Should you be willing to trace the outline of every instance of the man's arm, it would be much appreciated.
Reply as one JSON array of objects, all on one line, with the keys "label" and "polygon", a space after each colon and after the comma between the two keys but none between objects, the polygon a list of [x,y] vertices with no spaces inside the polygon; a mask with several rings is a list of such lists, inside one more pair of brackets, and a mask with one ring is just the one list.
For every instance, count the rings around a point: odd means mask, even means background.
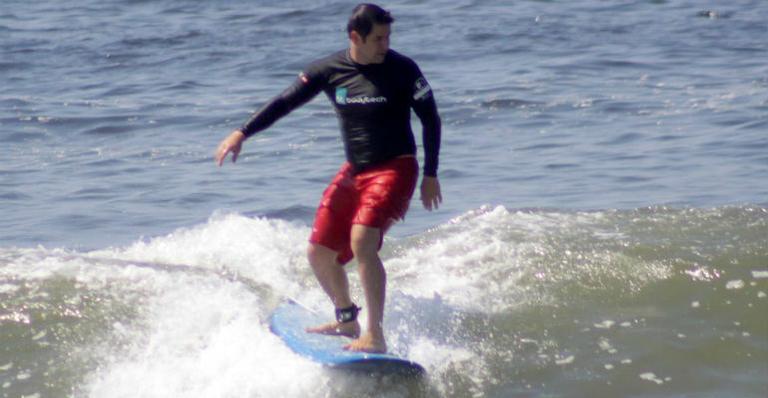
[{"label": "man's arm", "polygon": [[424,153],[424,175],[420,189],[422,203],[427,210],[437,209],[442,201],[441,189],[437,175],[437,170],[439,162],[439,155],[441,136],[441,121],[437,109],[436,103],[432,94],[431,89],[425,79],[422,76],[417,82],[414,97],[413,109],[421,121],[423,128],[422,133]]},{"label": "man's arm", "polygon": [[281,118],[310,100],[320,92],[321,88],[320,84],[310,80],[304,74],[282,93],[273,99],[252,115],[248,121],[240,128],[234,131],[219,144],[215,158],[220,167],[230,152],[232,155],[232,162],[236,162],[244,141],[251,136],[267,128]]}]

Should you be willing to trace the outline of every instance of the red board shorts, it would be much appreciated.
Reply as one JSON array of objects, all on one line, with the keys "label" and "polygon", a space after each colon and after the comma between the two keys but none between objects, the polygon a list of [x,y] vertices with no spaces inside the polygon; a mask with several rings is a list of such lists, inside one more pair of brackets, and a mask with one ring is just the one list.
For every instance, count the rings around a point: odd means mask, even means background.
[{"label": "red board shorts", "polygon": [[353,258],[350,242],[352,225],[358,224],[381,229],[381,246],[384,234],[394,222],[403,219],[406,213],[418,179],[418,164],[414,156],[396,158],[366,170],[358,174],[354,174],[351,164],[345,163],[323,193],[323,197],[317,210],[310,242],[324,246],[338,253],[337,260],[339,264],[344,265]]}]

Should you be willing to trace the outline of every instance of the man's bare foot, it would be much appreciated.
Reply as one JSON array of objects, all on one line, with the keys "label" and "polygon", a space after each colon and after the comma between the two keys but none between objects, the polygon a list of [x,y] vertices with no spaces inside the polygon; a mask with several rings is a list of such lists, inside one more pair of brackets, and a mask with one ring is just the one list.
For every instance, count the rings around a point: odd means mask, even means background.
[{"label": "man's bare foot", "polygon": [[323,325],[315,327],[307,328],[305,332],[329,335],[338,335],[352,338],[356,338],[360,336],[360,324],[356,321],[342,323],[338,322],[333,322]]},{"label": "man's bare foot", "polygon": [[384,336],[376,337],[369,332],[367,332],[343,348],[346,350],[373,353],[386,353],[387,347]]}]

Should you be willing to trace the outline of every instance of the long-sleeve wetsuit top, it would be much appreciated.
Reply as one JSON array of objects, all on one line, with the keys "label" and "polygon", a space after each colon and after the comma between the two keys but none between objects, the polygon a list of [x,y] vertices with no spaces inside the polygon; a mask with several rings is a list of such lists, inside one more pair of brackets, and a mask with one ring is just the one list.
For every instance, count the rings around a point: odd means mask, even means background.
[{"label": "long-sleeve wetsuit top", "polygon": [[349,55],[348,50],[343,50],[311,63],[292,85],[257,111],[240,130],[248,137],[267,128],[280,118],[312,99],[321,91],[325,92],[335,108],[340,124],[346,157],[357,172],[402,155],[416,155],[416,146],[410,123],[410,108],[414,109],[423,126],[424,172],[425,176],[436,176],[441,132],[441,123],[431,88],[414,61],[392,50],[387,53],[383,63],[363,65],[355,63]]}]

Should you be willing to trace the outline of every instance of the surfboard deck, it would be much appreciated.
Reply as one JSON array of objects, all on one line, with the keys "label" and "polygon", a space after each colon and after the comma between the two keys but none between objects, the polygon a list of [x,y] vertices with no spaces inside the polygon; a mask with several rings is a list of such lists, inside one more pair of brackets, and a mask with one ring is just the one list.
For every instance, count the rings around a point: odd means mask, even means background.
[{"label": "surfboard deck", "polygon": [[282,338],[286,345],[296,353],[330,368],[371,373],[394,374],[409,376],[420,376],[425,372],[424,368],[415,362],[389,353],[385,354],[366,353],[346,351],[342,348],[348,343],[350,339],[340,336],[330,336],[305,332],[306,328],[326,323],[328,319],[291,300],[279,306],[272,314],[270,320],[270,328],[274,334]]}]

